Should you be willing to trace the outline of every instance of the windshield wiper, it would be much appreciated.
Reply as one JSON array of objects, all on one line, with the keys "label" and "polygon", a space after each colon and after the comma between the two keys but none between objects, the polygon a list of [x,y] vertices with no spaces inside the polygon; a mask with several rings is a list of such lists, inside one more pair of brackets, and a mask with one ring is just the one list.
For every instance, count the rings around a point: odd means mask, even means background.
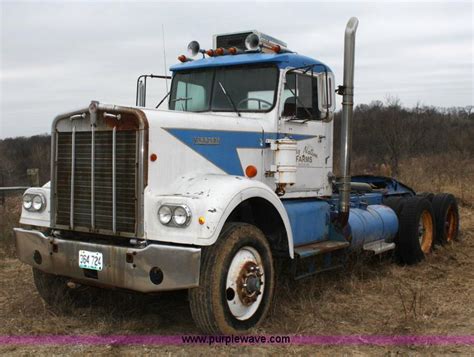
[{"label": "windshield wiper", "polygon": [[[170,102],[181,102],[183,101],[188,102],[186,101],[191,100],[194,98],[190,97],[180,97],[170,100]],[[182,111],[187,111],[187,104],[186,106],[186,110],[185,108],[183,104],[184,103],[180,103],[181,105]]]},{"label": "windshield wiper", "polygon": [[223,92],[229,101],[232,106],[234,110],[237,114],[240,118],[241,116],[241,115],[236,106],[230,95],[229,95],[220,81],[218,83]]},{"label": "windshield wiper", "polygon": [[172,99],[171,102],[185,101],[192,100],[192,97],[177,97],[179,98]]}]

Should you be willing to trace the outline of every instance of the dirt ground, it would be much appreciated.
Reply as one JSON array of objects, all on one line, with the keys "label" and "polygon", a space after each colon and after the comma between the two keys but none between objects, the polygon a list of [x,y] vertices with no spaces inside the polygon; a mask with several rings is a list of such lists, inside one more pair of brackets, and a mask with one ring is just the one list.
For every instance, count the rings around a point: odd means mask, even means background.
[{"label": "dirt ground", "polygon": [[[299,282],[284,280],[280,283],[271,314],[255,334],[282,335],[290,334],[313,335],[474,335],[474,208],[461,207],[461,240],[450,246],[436,249],[426,260],[417,266],[403,267],[392,262],[390,257],[372,259],[364,264],[357,264],[348,271],[327,272]],[[166,335],[199,333],[193,323],[184,293],[159,296],[132,295],[121,293],[107,293],[96,306],[74,309],[69,314],[58,314],[45,307],[33,285],[30,267],[12,258],[4,258],[0,263],[0,335],[87,334],[153,334]],[[51,355],[70,354],[75,355],[107,353],[116,355],[187,354],[199,355],[248,354],[286,354],[290,353],[328,355],[338,354],[361,355],[386,355],[449,354],[474,355],[474,346],[286,346],[266,345],[254,346],[99,346],[73,345],[67,346],[0,346],[0,354],[27,355]]]}]

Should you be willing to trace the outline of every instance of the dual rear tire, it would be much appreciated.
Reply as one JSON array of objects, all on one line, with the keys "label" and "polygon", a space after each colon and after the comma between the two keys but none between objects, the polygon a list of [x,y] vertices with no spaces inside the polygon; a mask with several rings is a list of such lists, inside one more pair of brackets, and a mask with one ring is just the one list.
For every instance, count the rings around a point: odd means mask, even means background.
[{"label": "dual rear tire", "polygon": [[425,256],[431,252],[435,237],[435,220],[432,205],[427,199],[419,197],[411,197],[405,201],[399,217],[400,221],[400,225],[398,237],[398,241],[396,245],[396,253],[401,262],[407,264],[414,264],[420,262]]},{"label": "dual rear tire", "polygon": [[396,256],[402,264],[416,264],[425,258],[432,250],[434,244],[444,245],[456,240],[458,235],[459,221],[459,215],[456,201],[453,195],[449,194],[440,194],[425,193],[412,197],[389,197],[385,199],[384,203],[395,211],[399,219],[399,231],[395,238],[396,248]]},{"label": "dual rear tire", "polygon": [[436,222],[436,242],[441,245],[449,244],[456,240],[457,240],[459,231],[459,213],[457,203],[455,197],[451,194],[447,194],[434,195],[432,203]]}]

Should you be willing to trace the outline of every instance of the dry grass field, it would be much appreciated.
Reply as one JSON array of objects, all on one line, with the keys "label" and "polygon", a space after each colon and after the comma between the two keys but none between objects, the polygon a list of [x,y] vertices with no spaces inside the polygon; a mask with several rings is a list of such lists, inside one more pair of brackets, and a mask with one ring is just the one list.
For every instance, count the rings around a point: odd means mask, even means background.
[{"label": "dry grass field", "polygon": [[[428,190],[433,186],[436,190],[452,192],[460,199],[461,227],[460,241],[449,246],[436,249],[424,262],[415,266],[398,266],[387,256],[355,264],[348,270],[324,273],[302,281],[280,280],[275,302],[270,316],[255,334],[348,335],[361,334],[372,335],[474,335],[474,193],[472,189],[472,164],[468,161],[464,167],[468,175],[454,179],[445,175],[431,175],[429,180],[420,180],[427,175],[426,168],[418,162],[406,162],[401,168],[401,178],[418,190]],[[8,233],[11,226],[16,224],[18,200],[10,199],[1,214],[3,252],[0,262],[0,335],[89,334],[155,334],[166,335],[199,333],[193,323],[184,292],[155,296],[146,296],[121,293],[106,293],[96,306],[75,309],[67,314],[58,314],[45,307],[33,286],[30,268],[14,258],[6,245],[11,243]],[[67,346],[0,346],[0,354],[27,355],[53,355],[70,354],[75,355],[107,353],[116,355],[187,354],[199,355],[248,354],[286,354],[290,353],[328,355],[340,354],[357,355],[386,355],[449,354],[474,355],[474,346],[269,346],[117,346],[113,345],[99,346],[73,345]]]}]

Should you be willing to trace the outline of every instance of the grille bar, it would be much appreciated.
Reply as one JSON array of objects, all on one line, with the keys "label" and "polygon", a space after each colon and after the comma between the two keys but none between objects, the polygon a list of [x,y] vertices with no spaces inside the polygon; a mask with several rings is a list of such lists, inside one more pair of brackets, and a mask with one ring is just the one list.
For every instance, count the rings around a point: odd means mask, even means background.
[{"label": "grille bar", "polygon": [[95,227],[95,123],[93,122],[91,126],[91,228],[94,229]]},{"label": "grille bar", "polygon": [[71,142],[71,177],[70,206],[70,226],[74,228],[74,200],[75,174],[75,140],[76,126],[73,127]]},{"label": "grille bar", "polygon": [[112,226],[114,235],[116,232],[116,127],[113,128],[112,145],[112,206],[113,212],[112,216],[113,220]]}]

